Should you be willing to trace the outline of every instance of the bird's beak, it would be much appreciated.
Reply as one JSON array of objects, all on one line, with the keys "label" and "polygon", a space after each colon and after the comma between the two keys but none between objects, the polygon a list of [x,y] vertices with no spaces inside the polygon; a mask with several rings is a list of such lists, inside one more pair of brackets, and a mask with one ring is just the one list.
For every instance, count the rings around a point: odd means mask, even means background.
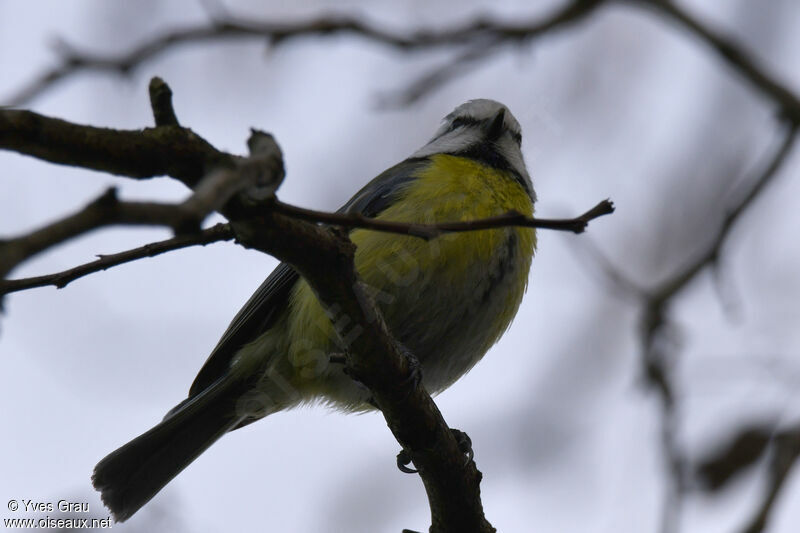
[{"label": "bird's beak", "polygon": [[489,126],[487,134],[488,139],[492,141],[496,140],[500,137],[504,130],[505,109],[501,109],[494,118]]}]

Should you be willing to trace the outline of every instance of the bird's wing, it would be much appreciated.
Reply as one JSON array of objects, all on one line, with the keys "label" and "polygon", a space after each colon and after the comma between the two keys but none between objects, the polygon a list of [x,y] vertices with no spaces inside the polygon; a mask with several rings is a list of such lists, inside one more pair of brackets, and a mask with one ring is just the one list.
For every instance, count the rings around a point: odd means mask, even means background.
[{"label": "bird's wing", "polygon": [[278,315],[278,311],[283,308],[288,300],[289,293],[300,276],[288,263],[280,263],[259,287],[235,316],[194,380],[189,392],[190,398],[200,393],[227,371],[231,359],[242,346],[254,340],[271,326]]},{"label": "bird's wing", "polygon": [[397,193],[403,189],[407,184],[413,181],[421,168],[429,164],[428,158],[410,158],[386,170],[369,182],[346,203],[338,212],[351,213],[359,213],[364,216],[372,218],[378,215],[393,202]]},{"label": "bird's wing", "polygon": [[[282,310],[286,308],[291,290],[299,278],[298,274],[288,263],[281,263],[259,287],[234,318],[199,372],[190,389],[189,398],[196,396],[227,372],[231,360],[242,346],[254,340],[270,328]],[[406,160],[385,171],[368,183],[337,212],[358,213],[368,217],[374,217],[391,204],[397,192],[414,179],[417,170],[428,163],[426,157]]]}]

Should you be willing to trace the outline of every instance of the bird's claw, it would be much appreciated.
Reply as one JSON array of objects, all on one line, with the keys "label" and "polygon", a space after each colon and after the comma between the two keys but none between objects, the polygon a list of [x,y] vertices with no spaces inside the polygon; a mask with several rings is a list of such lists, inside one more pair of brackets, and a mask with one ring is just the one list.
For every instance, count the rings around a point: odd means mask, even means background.
[{"label": "bird's claw", "polygon": [[467,433],[451,427],[450,429],[458,444],[460,452],[466,456],[465,466],[474,459],[474,451],[472,448],[472,442]]},{"label": "bird's claw", "polygon": [[346,365],[347,361],[344,353],[333,353],[329,355],[329,364],[337,364]]},{"label": "bird's claw", "polygon": [[409,373],[402,381],[398,383],[398,389],[405,391],[407,396],[411,394],[422,382],[422,369],[419,361],[414,354],[404,348],[403,350],[409,365]]},{"label": "bird's claw", "polygon": [[411,455],[407,450],[403,449],[397,455],[397,466],[400,471],[406,473],[411,474],[419,472],[413,468],[409,468],[408,465],[412,463]]},{"label": "bird's claw", "polygon": [[[471,439],[467,433],[453,428],[449,428],[457,442],[460,451],[465,457],[464,466],[468,465],[474,458],[474,452]],[[397,467],[401,472],[413,474],[419,471],[408,466],[413,463],[410,452],[403,448],[397,455]]]}]

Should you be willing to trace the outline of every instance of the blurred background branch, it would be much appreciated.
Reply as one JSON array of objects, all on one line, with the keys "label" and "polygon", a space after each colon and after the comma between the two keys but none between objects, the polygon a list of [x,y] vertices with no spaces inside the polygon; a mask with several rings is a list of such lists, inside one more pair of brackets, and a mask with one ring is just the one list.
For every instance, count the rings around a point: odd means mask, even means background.
[{"label": "blurred background branch", "polygon": [[[637,299],[641,308],[641,360],[646,386],[657,393],[661,407],[661,428],[662,450],[668,478],[661,531],[665,533],[677,531],[679,526],[681,502],[689,483],[685,476],[690,473],[690,466],[678,443],[680,416],[676,404],[677,393],[673,369],[677,364],[679,345],[671,315],[671,309],[682,292],[692,284],[703,270],[719,268],[725,244],[739,219],[755,203],[759,196],[776,177],[796,142],[799,124],[786,120],[784,138],[763,169],[743,186],[737,187],[746,189],[735,203],[727,208],[724,216],[720,222],[709,220],[703,231],[713,237],[698,239],[709,243],[681,268],[651,288],[644,288],[628,278],[606,257],[597,249],[589,248],[593,264],[602,273],[609,288],[618,295]],[[736,453],[725,450],[718,459],[707,459],[707,464],[698,475],[711,490],[718,490],[725,483],[721,480],[715,481],[727,469],[741,464],[741,452]],[[742,435],[733,436],[735,442],[752,442],[752,431],[748,430]],[[784,477],[774,475],[769,493],[779,490]],[[763,508],[761,522],[762,529],[774,498],[770,498]],[[756,457],[765,449],[761,446],[757,448]],[[737,451],[744,445],[732,445]],[[745,464],[750,464],[755,458],[748,458]],[[797,458],[790,455],[790,464]]]},{"label": "blurred background branch", "polygon": [[170,31],[153,37],[125,53],[105,56],[90,52],[81,51],[59,39],[54,50],[60,58],[60,65],[39,74],[5,100],[11,106],[22,106],[67,78],[86,72],[96,71],[127,75],[145,63],[179,46],[233,40],[264,40],[273,48],[294,39],[327,36],[343,33],[354,35],[408,52],[417,52],[440,47],[463,47],[462,51],[409,84],[406,88],[380,100],[385,105],[405,106],[413,103],[491,56],[502,45],[529,46],[533,40],[581,21],[602,5],[619,2],[637,4],[652,10],[656,14],[688,31],[708,45],[757,89],[776,102],[781,110],[792,122],[800,122],[800,100],[793,92],[767,73],[751,53],[737,43],[735,38],[713,29],[670,0],[573,0],[551,14],[531,21],[510,23],[480,18],[467,24],[442,30],[417,29],[400,33],[381,28],[358,17],[324,17],[300,23],[272,22],[254,22],[226,14],[203,25]]},{"label": "blurred background branch", "polygon": [[[294,39],[324,36],[346,33],[406,51],[415,51],[444,46],[467,46],[471,48],[468,52],[460,55],[456,61],[449,61],[445,72],[435,75],[427,75],[411,85],[400,100],[410,103],[455,76],[462,68],[458,65],[486,58],[494,46],[498,43],[527,41],[578,20],[589,14],[603,0],[576,0],[546,17],[521,24],[503,24],[497,21],[481,20],[441,31],[419,29],[408,32],[393,32],[369,23],[360,17],[324,17],[300,23],[272,22],[253,22],[226,15],[224,19],[211,20],[208,24],[171,31],[155,36],[129,51],[116,56],[105,56],[77,50],[62,40],[57,41],[56,52],[60,58],[60,65],[40,74],[5,100],[12,106],[24,105],[67,78],[86,72],[97,71],[127,75],[145,63],[178,46],[240,39],[261,40],[275,47]],[[478,43],[478,48],[472,48],[474,43]]]},{"label": "blurred background branch", "polygon": [[680,418],[676,405],[676,394],[672,369],[676,365],[678,342],[674,339],[675,333],[670,316],[670,307],[683,290],[705,269],[718,267],[723,247],[735,224],[777,174],[796,141],[798,124],[793,122],[788,125],[784,140],[765,168],[752,182],[749,189],[735,205],[730,206],[707,249],[685,267],[648,292],[645,298],[642,319],[642,360],[646,382],[659,396],[662,411],[661,428],[663,450],[669,481],[666,493],[662,526],[662,533],[676,532],[679,524],[681,503],[687,482],[685,478],[688,466],[679,447],[677,434],[680,426]]}]

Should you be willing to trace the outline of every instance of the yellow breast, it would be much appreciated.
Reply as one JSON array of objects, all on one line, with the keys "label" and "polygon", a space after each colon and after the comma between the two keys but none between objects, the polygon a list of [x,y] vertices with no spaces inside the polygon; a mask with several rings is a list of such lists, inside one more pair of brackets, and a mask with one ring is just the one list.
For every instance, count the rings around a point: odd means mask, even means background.
[{"label": "yellow breast", "polygon": [[[355,265],[361,277],[371,288],[393,334],[417,355],[423,364],[423,377],[433,380],[428,390],[443,388],[470,368],[501,335],[515,314],[524,292],[536,240],[535,230],[526,228],[504,228],[449,234],[430,240],[359,229],[350,234],[356,246]],[[471,159],[449,155],[434,155],[414,180],[405,184],[391,205],[378,215],[379,219],[402,222],[427,223],[474,220],[499,215],[512,210],[532,216],[533,208],[531,199],[522,186],[507,173]],[[318,357],[308,359],[309,347],[318,355],[335,348],[336,337],[330,322],[307,284],[302,280],[293,292],[289,327],[297,345],[290,348],[289,358],[296,368],[319,364]],[[434,351],[451,360],[436,362]]]}]

